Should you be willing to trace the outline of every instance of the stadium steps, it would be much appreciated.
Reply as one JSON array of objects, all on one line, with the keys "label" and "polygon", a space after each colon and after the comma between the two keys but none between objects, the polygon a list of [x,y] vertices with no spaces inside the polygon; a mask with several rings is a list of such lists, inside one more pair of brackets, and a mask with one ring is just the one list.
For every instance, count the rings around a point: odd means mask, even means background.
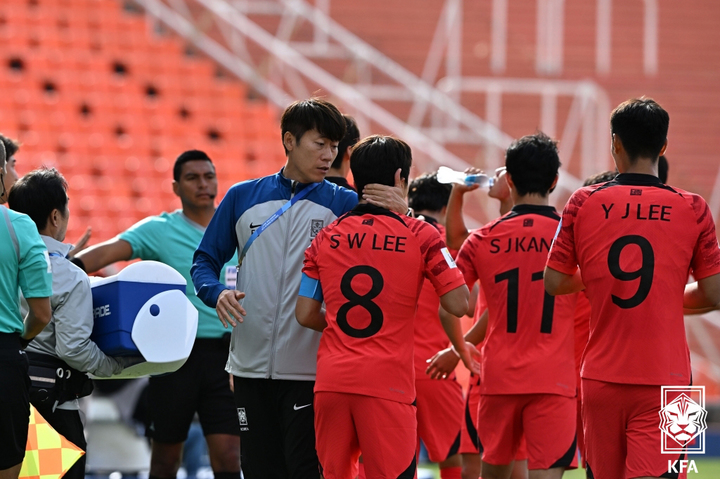
[{"label": "stadium steps", "polygon": [[69,179],[72,214],[68,232],[68,242],[78,238],[88,225],[93,227],[93,243],[107,239],[146,216],[181,206],[171,190],[172,162],[185,149],[197,148],[206,151],[218,166],[221,198],[229,186],[241,180],[273,173],[285,162],[279,143],[278,110],[265,101],[248,99],[247,87],[239,81],[218,74],[216,64],[188,48],[185,40],[164,32],[155,32],[144,16],[115,0],[4,0],[0,5],[0,41],[4,46],[0,62],[0,132],[23,143],[18,160],[18,169],[21,174],[41,165],[55,166]]}]

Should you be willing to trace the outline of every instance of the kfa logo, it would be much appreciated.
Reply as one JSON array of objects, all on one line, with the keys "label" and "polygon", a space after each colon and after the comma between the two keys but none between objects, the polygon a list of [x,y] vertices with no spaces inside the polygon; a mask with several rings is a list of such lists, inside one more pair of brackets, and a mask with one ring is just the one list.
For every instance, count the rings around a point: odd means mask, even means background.
[{"label": "kfa logo", "polygon": [[[661,386],[662,395],[660,412],[661,448],[661,454],[705,454],[705,436],[707,412],[705,408],[705,386]],[[690,461],[693,466],[695,461]],[[682,460],[679,464],[682,468]]]},{"label": "kfa logo", "polygon": [[237,408],[238,417],[240,426],[246,426],[248,425],[247,416],[244,408]]},{"label": "kfa logo", "polygon": [[697,465],[694,460],[684,460],[668,461],[668,473],[672,474],[673,473],[693,472],[698,473]]},{"label": "kfa logo", "polygon": [[323,227],[324,226],[324,222],[323,220],[313,219],[312,221],[311,219],[310,232],[310,237],[313,238],[318,234]]}]

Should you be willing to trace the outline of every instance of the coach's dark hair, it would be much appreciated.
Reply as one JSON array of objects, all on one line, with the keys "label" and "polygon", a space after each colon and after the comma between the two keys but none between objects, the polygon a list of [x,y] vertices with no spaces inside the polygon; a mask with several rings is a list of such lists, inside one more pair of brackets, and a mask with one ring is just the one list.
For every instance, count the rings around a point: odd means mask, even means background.
[{"label": "coach's dark hair", "polygon": [[374,135],[366,138],[355,145],[351,155],[350,165],[358,195],[361,196],[364,188],[367,184],[374,183],[392,186],[395,184],[395,173],[399,168],[401,178],[407,181],[409,176],[409,172],[412,162],[412,155],[410,147],[403,141],[389,136]]},{"label": "coach's dark hair", "polygon": [[337,169],[341,167],[344,156],[348,148],[356,144],[360,138],[360,133],[355,121],[351,116],[343,115],[346,128],[346,132],[338,146],[338,154],[330,167]]},{"label": "coach's dark hair", "polygon": [[345,121],[342,114],[331,102],[318,98],[311,98],[306,100],[296,101],[284,110],[281,120],[281,138],[285,138],[285,132],[290,132],[298,143],[306,132],[313,129],[317,130],[322,136],[332,141],[341,141],[346,133]]},{"label": "coach's dark hair", "polygon": [[635,163],[639,157],[649,158],[656,161],[666,141],[669,124],[669,114],[657,103],[653,99],[640,98],[627,100],[614,109],[611,115],[611,132],[619,137],[631,163]]},{"label": "coach's dark hair", "polygon": [[589,186],[593,185],[607,182],[613,180],[619,173],[615,170],[611,170],[613,171],[608,170],[608,171],[601,172],[593,175],[589,177],[584,181],[583,186]]},{"label": "coach's dark hair", "polygon": [[525,136],[513,142],[506,151],[506,166],[507,172],[510,176],[518,194],[522,196],[533,193],[545,196],[550,192],[561,164],[559,158],[556,142],[542,132],[537,132],[536,134]]},{"label": "coach's dark hair", "polygon": [[5,148],[6,156],[6,160],[8,160],[17,153],[20,147],[20,143],[17,141],[9,138],[2,134],[0,134],[0,142],[2,142]]},{"label": "coach's dark hair", "polygon": [[432,173],[426,173],[414,179],[410,184],[408,194],[408,205],[416,211],[430,211],[435,212],[440,211],[447,205],[452,187],[450,184],[442,184],[438,182],[436,172]]},{"label": "coach's dark hair", "polygon": [[67,188],[67,183],[64,177],[54,168],[48,168],[44,167],[30,172],[19,179],[10,190],[8,201],[9,207],[18,212],[27,214],[35,223],[39,231],[46,227],[48,219],[53,210],[58,209],[64,216],[68,200],[66,192]]},{"label": "coach's dark hair", "polygon": [[180,180],[181,175],[182,171],[182,166],[186,163],[190,161],[209,161],[212,165],[212,161],[208,155],[204,152],[200,150],[189,150],[180,154],[177,158],[174,165],[173,170],[173,178],[176,182]]},{"label": "coach's dark hair", "polygon": [[658,159],[658,176],[660,180],[663,184],[667,183],[669,170],[669,164],[667,159],[664,155],[660,155]]}]

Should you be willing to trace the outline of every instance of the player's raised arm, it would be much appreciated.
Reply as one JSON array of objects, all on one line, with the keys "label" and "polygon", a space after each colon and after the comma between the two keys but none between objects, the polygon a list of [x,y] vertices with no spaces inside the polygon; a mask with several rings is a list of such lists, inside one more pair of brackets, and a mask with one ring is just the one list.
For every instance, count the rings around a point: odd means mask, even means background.
[{"label": "player's raised arm", "polygon": [[[454,184],[450,195],[448,201],[445,220],[446,222],[446,241],[449,248],[456,250],[460,249],[465,239],[469,236],[469,232],[465,224],[463,216],[463,206],[465,193],[479,189],[479,184],[466,185]],[[482,171],[477,168],[469,168],[464,171],[468,174],[476,174]]]}]

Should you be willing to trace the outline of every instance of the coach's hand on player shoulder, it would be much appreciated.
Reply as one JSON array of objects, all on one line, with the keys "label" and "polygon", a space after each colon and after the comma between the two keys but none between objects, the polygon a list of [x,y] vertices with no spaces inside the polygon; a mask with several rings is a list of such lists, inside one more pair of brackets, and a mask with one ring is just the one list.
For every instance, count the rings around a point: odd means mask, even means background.
[{"label": "coach's hand on player shoulder", "polygon": [[378,184],[369,184],[364,187],[363,192],[363,199],[371,204],[390,210],[401,215],[405,215],[408,210],[408,205],[406,199],[406,192],[405,185],[400,175],[402,169],[397,169],[395,176],[395,186],[390,186]]},{"label": "coach's hand on player shoulder", "polygon": [[426,374],[430,376],[431,379],[446,379],[455,369],[461,357],[451,348],[447,348],[441,351],[440,351],[427,361],[429,365],[426,370]]},{"label": "coach's hand on player shoulder", "polygon": [[246,315],[246,312],[237,300],[245,298],[245,293],[241,291],[226,289],[220,293],[216,306],[216,311],[219,318],[226,329],[229,324],[234,327],[236,326],[238,322],[242,323],[243,321],[242,317]]}]

